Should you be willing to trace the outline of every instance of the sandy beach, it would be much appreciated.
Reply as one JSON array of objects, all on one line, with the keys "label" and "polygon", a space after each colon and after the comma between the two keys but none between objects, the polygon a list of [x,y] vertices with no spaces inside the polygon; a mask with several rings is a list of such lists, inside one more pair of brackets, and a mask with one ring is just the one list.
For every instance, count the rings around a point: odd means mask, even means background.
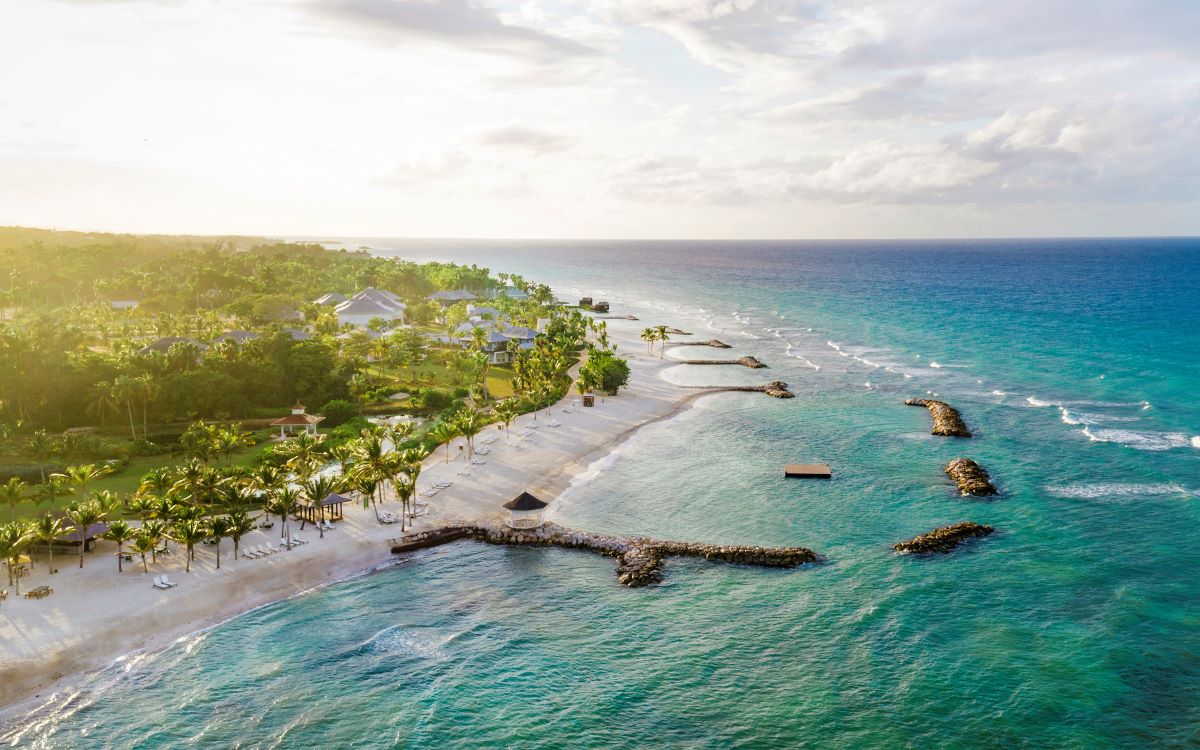
[{"label": "sandy beach", "polygon": [[[21,581],[22,592],[46,584],[55,590],[49,598],[33,600],[12,596],[0,606],[0,712],[12,712],[32,701],[41,700],[126,653],[165,648],[179,638],[249,610],[389,562],[391,541],[401,535],[399,525],[379,525],[372,510],[348,506],[345,518],[321,540],[316,529],[291,522],[292,532],[309,543],[260,559],[234,559],[232,541],[223,541],[220,570],[212,547],[199,545],[189,574],[184,572],[184,549],[176,544],[145,573],[138,557],[117,573],[114,542],[101,541],[79,570],[76,555],[55,554],[56,575],[49,575],[44,553],[38,553],[32,574]],[[547,411],[519,417],[510,427],[511,439],[493,425],[475,440],[496,435],[483,464],[468,468],[461,438],[451,445],[449,463],[443,446],[426,459],[419,485],[445,480],[454,484],[429,500],[429,513],[416,520],[415,532],[451,521],[503,517],[501,505],[525,489],[552,504],[575,476],[641,426],[672,415],[708,391],[680,388],[659,376],[679,361],[648,354],[637,336],[642,323],[611,321],[609,333],[632,368],[629,388],[616,397],[597,399],[596,408],[569,408],[575,393]],[[255,532],[242,540],[243,549],[279,539],[277,518],[275,530]],[[179,586],[165,591],[153,588],[152,577],[166,573]],[[399,504],[389,497],[384,509],[399,513]]]}]

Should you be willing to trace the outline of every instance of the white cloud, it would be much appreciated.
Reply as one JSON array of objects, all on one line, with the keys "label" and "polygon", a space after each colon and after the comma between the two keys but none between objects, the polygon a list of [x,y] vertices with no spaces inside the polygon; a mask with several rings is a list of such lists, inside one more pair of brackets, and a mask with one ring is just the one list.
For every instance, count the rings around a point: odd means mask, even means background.
[{"label": "white cloud", "polygon": [[874,230],[862,217],[881,217],[878,231],[1034,233],[1060,222],[1063,234],[1148,217],[1130,232],[1200,233],[1200,4],[1159,1],[1124,3],[951,0],[186,0],[62,0],[11,5],[0,66],[15,71],[0,101],[0,223],[45,223],[135,230],[484,236],[510,234],[663,236],[681,232],[852,235]]}]

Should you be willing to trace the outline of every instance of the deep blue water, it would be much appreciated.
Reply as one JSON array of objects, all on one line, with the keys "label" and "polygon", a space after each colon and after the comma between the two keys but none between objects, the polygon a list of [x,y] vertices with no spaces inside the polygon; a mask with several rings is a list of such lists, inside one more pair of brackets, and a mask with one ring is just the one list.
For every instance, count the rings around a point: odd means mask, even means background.
[{"label": "deep blue water", "polygon": [[[616,585],[609,560],[571,552],[453,546],[420,554],[392,570],[330,587],[242,616],[167,652],[99,675],[67,708],[50,708],[18,744],[37,747],[882,747],[1197,747],[1200,739],[1200,400],[1200,240],[1166,239],[852,243],[558,243],[365,241],[383,253],[474,262],[551,283],[564,298],[586,293],[643,318],[629,327],[665,323],[734,343],[733,353],[758,355],[799,394],[789,402],[727,393],[642,431],[555,504],[554,520],[592,530],[733,542],[806,545],[828,556],[826,565],[783,572],[673,561],[662,586],[633,591]],[[967,519],[992,524],[998,533],[944,558],[895,556],[889,545],[939,525]],[[968,455],[989,468],[1004,494],[990,501],[960,499],[940,471],[949,458]],[[956,404],[977,436],[969,441],[932,438],[926,410],[902,406],[903,398],[931,393]],[[679,368],[668,373],[680,383],[759,382],[762,374],[733,368]],[[831,482],[784,481],[778,464],[795,460],[826,460],[836,471]]]}]

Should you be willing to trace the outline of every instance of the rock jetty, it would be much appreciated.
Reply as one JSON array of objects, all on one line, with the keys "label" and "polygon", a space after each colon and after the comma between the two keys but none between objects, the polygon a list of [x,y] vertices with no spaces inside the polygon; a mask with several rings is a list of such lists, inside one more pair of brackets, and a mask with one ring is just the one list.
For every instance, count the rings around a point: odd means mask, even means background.
[{"label": "rock jetty", "polygon": [[477,522],[452,525],[420,533],[398,540],[391,550],[393,554],[406,553],[464,539],[499,545],[556,546],[571,549],[582,549],[617,558],[617,580],[623,585],[636,588],[662,581],[662,560],[666,557],[694,557],[714,561],[765,567],[790,568],[820,561],[820,556],[808,548],[717,545],[694,542],[661,541],[645,538],[624,538],[573,530],[549,522],[536,529],[512,529],[497,522]]},{"label": "rock jetty", "polygon": [[944,470],[956,483],[962,495],[967,496],[992,496],[997,494],[997,489],[991,481],[988,471],[970,458],[960,457],[949,462]]},{"label": "rock jetty", "polygon": [[684,364],[693,365],[740,365],[748,368],[757,369],[768,367],[754,356],[745,356],[740,358],[731,360],[687,360],[683,361]]},{"label": "rock jetty", "polygon": [[686,331],[673,327],[667,327],[666,332],[671,335],[677,335],[688,336],[693,335],[692,332]]},{"label": "rock jetty", "polygon": [[924,554],[937,552],[945,554],[970,538],[987,536],[995,532],[993,527],[968,521],[938,528],[909,540],[895,544],[893,549],[902,553]]},{"label": "rock jetty", "polygon": [[963,421],[958,411],[948,404],[942,401],[923,399],[908,399],[904,403],[911,406],[922,406],[928,408],[933,418],[934,426],[931,434],[939,436],[971,437],[971,433]]},{"label": "rock jetty", "polygon": [[732,346],[719,340],[713,339],[712,340],[691,342],[692,341],[668,343],[667,346],[706,346],[714,348],[727,349],[733,348]]}]

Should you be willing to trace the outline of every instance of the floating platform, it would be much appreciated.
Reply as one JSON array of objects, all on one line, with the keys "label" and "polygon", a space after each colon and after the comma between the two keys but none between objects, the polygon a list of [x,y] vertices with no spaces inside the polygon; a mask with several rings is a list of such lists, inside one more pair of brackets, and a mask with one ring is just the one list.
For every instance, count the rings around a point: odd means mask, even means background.
[{"label": "floating platform", "polygon": [[785,477],[790,478],[818,478],[829,479],[833,476],[830,467],[826,464],[787,464],[784,468]]}]

